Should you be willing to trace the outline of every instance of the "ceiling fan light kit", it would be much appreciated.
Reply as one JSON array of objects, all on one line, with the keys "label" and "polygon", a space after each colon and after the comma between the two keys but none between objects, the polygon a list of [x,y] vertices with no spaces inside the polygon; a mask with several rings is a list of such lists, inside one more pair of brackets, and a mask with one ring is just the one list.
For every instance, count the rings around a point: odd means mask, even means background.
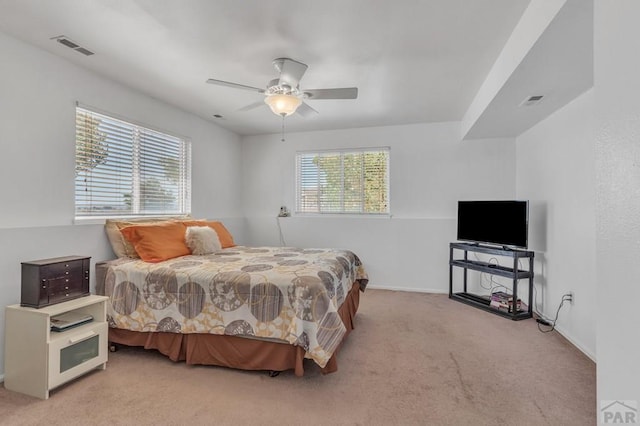
[{"label": "ceiling fan light kit", "polygon": [[266,97],[264,101],[270,108],[273,113],[280,116],[288,116],[294,113],[301,104],[303,102],[300,98],[293,95],[283,94],[273,94]]},{"label": "ceiling fan light kit", "polygon": [[[304,100],[329,99],[356,99],[358,95],[358,89],[354,87],[344,88],[316,89],[300,90],[299,85],[300,80],[308,68],[307,65],[289,58],[278,58],[273,61],[273,65],[279,73],[279,77],[270,81],[266,89],[215,79],[209,79],[206,83],[256,92],[265,95],[264,103],[268,105],[273,113],[284,118],[296,112],[303,116],[309,116],[318,112],[308,105]],[[239,109],[245,111],[260,105],[262,103],[255,103]]]}]

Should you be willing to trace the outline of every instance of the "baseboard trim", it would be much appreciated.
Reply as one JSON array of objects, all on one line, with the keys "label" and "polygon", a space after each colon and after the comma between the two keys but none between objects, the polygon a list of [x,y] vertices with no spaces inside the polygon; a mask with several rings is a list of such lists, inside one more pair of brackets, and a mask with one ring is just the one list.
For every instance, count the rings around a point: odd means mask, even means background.
[{"label": "baseboard trim", "polygon": [[595,363],[597,364],[596,356],[592,353],[583,345],[578,341],[570,337],[569,333],[561,327],[556,326],[555,329],[561,335],[574,346]]},{"label": "baseboard trim", "polygon": [[374,285],[370,285],[366,288],[381,290],[401,291],[406,292],[428,293],[439,294],[448,294],[448,290],[437,289],[433,289],[427,288],[427,289],[407,287],[386,286]]}]

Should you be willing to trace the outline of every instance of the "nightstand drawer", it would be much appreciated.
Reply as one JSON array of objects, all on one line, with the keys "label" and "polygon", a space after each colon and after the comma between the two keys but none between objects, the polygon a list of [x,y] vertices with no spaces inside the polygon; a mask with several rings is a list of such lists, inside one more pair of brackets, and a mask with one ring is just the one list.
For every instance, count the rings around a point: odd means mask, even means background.
[{"label": "nightstand drawer", "polygon": [[49,346],[49,386],[53,388],[83,374],[88,371],[103,364],[107,361],[108,324],[104,322],[98,323],[93,322],[88,324],[58,333],[52,331],[52,337]]}]

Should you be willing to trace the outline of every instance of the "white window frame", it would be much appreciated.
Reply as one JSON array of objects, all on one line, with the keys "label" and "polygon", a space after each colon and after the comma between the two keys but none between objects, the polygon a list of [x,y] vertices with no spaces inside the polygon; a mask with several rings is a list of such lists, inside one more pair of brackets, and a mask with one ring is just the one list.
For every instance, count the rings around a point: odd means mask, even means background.
[{"label": "white window frame", "polygon": [[[79,112],[99,118],[129,129],[131,137],[121,137],[114,148],[126,147],[131,150],[131,159],[133,163],[129,168],[114,169],[113,176],[101,176],[105,179],[115,179],[118,173],[125,176],[132,182],[130,190],[131,198],[131,206],[129,211],[115,210],[112,214],[107,210],[100,210],[91,195],[96,187],[81,181],[76,173],[74,199],[75,223],[91,223],[111,218],[158,217],[166,217],[187,215],[191,214],[191,142],[188,138],[180,136],[103,111],[77,103],[75,112],[76,122],[76,155],[74,163],[77,171],[80,157],[78,132],[83,128],[77,122]],[[173,153],[177,153],[178,173],[178,178],[176,194],[176,209],[141,211],[140,188],[141,172],[140,147],[141,141],[148,141],[152,139],[155,144],[169,143]],[[83,191],[90,191],[88,196],[79,196]],[[105,202],[102,207],[109,207],[109,202]],[[102,133],[110,133],[101,128]],[[117,195],[114,190],[114,200]],[[110,134],[106,137],[115,137]],[[85,177],[91,176],[89,172]],[[109,147],[107,142],[107,152]]]},{"label": "white window frame", "polygon": [[[385,146],[383,147],[353,148],[345,149],[312,150],[304,151],[297,151],[295,158],[295,215],[313,216],[315,215],[328,216],[334,215],[345,216],[372,217],[391,217],[390,166],[390,147]],[[386,180],[385,184],[386,200],[386,211],[380,212],[364,212],[364,194],[362,197],[363,203],[360,211],[345,210],[344,201],[344,187],[342,190],[340,200],[341,205],[338,212],[334,209],[324,210],[318,201],[318,209],[314,211],[303,209],[302,202],[302,179],[301,160],[303,156],[313,156],[318,155],[322,156],[341,155],[341,168],[342,178],[344,181],[344,155],[353,154],[368,153],[386,153]],[[365,172],[363,163],[362,176],[363,181]],[[361,187],[364,193],[365,188],[363,183]]]}]

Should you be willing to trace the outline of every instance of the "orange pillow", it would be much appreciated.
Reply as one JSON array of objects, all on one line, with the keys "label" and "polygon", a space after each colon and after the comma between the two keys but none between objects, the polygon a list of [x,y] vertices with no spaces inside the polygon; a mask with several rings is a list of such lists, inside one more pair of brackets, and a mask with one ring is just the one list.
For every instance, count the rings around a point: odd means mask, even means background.
[{"label": "orange pillow", "polygon": [[218,236],[222,248],[227,248],[236,246],[233,239],[232,235],[230,233],[222,223],[218,221],[181,221],[186,226],[208,226],[215,230]]},{"label": "orange pillow", "polygon": [[162,222],[157,224],[145,224],[129,226],[125,227],[120,230],[122,234],[134,247],[141,259],[147,262],[155,263],[180,256],[187,255],[191,253],[186,244],[185,238],[186,226],[181,222]]},{"label": "orange pillow", "polygon": [[157,224],[160,222],[171,221],[194,220],[188,216],[180,216],[178,217],[145,217],[125,219],[106,219],[105,224],[105,230],[114,253],[118,258],[127,257],[138,259],[140,258],[132,244],[125,238],[120,231],[123,228],[128,226],[149,224],[153,223]]}]

